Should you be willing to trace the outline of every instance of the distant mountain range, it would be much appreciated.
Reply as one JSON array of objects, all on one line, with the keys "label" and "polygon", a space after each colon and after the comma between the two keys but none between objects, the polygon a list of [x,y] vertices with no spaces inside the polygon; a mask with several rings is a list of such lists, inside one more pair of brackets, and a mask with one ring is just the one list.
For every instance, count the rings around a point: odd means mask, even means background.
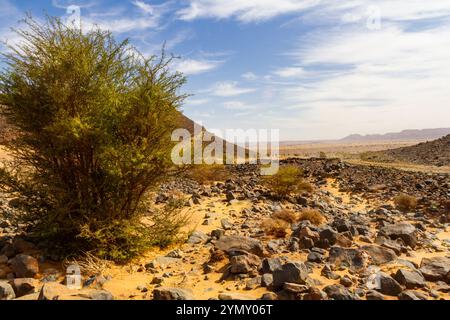
[{"label": "distant mountain range", "polygon": [[378,141],[406,140],[434,140],[450,134],[450,128],[439,128],[435,129],[409,130],[404,130],[400,132],[393,133],[379,134],[366,135],[354,134],[348,136],[342,139],[338,140],[338,142],[355,142]]}]

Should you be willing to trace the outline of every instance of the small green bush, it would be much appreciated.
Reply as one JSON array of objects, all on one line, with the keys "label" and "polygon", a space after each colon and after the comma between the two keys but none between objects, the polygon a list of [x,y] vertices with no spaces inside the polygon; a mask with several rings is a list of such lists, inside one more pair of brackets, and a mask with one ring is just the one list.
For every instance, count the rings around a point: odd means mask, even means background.
[{"label": "small green bush", "polygon": [[293,193],[308,192],[312,192],[313,188],[311,184],[303,180],[303,171],[299,168],[295,166],[285,166],[281,167],[277,173],[271,176],[265,177],[265,182],[266,186],[272,190],[276,194],[281,197],[285,197]]},{"label": "small green bush", "polygon": [[161,234],[172,236],[178,230],[180,221],[171,221],[172,210],[155,218],[157,223],[150,227],[142,224],[141,220],[149,205],[143,201],[149,191],[168,176],[172,166],[170,155],[172,147],[171,134],[181,116],[178,110],[185,96],[178,93],[185,80],[181,74],[170,72],[171,59],[164,55],[145,58],[126,42],[116,42],[111,33],[99,29],[86,32],[64,25],[59,19],[48,17],[44,23],[39,23],[29,17],[25,19],[28,28],[17,31],[23,42],[11,49],[11,53],[4,54],[7,64],[0,74],[0,105],[4,105],[2,112],[9,122],[20,130],[20,135],[9,144],[16,158],[14,166],[1,169],[1,187],[5,191],[19,194],[27,213],[25,218],[33,222],[33,235],[51,248],[65,254],[81,251],[94,251],[100,256],[120,261],[134,257],[152,243],[167,244],[168,238],[160,239]]}]

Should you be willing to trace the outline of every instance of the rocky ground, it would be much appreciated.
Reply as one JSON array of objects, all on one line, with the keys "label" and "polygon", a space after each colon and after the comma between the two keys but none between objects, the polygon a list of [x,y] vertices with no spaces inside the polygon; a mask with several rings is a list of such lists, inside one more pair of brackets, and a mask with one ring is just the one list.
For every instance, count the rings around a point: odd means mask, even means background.
[{"label": "rocky ground", "polygon": [[417,145],[370,153],[366,156],[369,161],[393,162],[401,162],[412,163],[422,165],[433,165],[439,167],[450,166],[450,135],[448,135],[436,140],[422,143]]},{"label": "rocky ground", "polygon": [[[12,224],[9,218],[14,212],[14,199],[3,199],[0,215],[0,279],[0,299],[44,300],[67,299],[207,299],[240,300],[244,299],[323,300],[331,299],[342,300],[429,300],[450,299],[450,174],[429,174],[347,164],[338,160],[314,159],[288,159],[283,162],[303,167],[308,180],[316,187],[313,193],[299,195],[280,201],[263,185],[256,166],[245,165],[231,167],[230,180],[203,186],[183,178],[166,185],[155,196],[156,203],[164,203],[175,195],[187,198],[185,211],[192,213],[187,242],[164,249],[151,249],[148,254],[125,266],[107,264],[95,270],[83,270],[83,290],[68,289],[64,284],[65,272],[61,262],[42,255],[40,250],[26,240],[25,226]],[[260,223],[282,209],[298,212],[306,208],[318,209],[327,220],[318,227],[307,221],[294,222],[285,236],[278,238],[267,235]],[[400,193],[407,193],[419,198],[418,207],[412,212],[403,213],[395,209],[392,199]]]}]

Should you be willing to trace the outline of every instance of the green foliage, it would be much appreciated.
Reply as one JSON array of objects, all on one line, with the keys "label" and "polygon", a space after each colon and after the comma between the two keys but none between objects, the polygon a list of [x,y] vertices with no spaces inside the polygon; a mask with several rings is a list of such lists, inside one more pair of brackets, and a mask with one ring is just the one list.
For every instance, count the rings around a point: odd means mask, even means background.
[{"label": "green foliage", "polygon": [[13,166],[2,170],[2,186],[4,190],[19,193],[28,212],[27,219],[34,221],[34,235],[60,249],[73,250],[97,250],[101,255],[118,260],[123,260],[135,255],[149,242],[144,239],[154,236],[152,228],[145,227],[140,221],[147,207],[142,200],[155,185],[167,176],[171,168],[170,153],[172,147],[171,134],[179,119],[179,107],[186,96],[177,93],[186,80],[181,74],[170,72],[171,59],[164,55],[145,58],[126,42],[116,42],[111,33],[99,29],[86,32],[64,25],[59,19],[49,17],[43,25],[28,17],[26,29],[16,31],[21,37],[22,43],[11,48],[11,53],[3,54],[8,66],[0,73],[0,105],[5,105],[1,112],[21,133],[10,145],[16,159]]},{"label": "green foliage", "polygon": [[274,175],[266,177],[265,181],[267,186],[274,192],[281,197],[285,197],[293,193],[306,192],[312,192],[313,188],[311,184],[303,180],[303,171],[299,168],[295,166],[285,166],[280,168],[278,172]]}]

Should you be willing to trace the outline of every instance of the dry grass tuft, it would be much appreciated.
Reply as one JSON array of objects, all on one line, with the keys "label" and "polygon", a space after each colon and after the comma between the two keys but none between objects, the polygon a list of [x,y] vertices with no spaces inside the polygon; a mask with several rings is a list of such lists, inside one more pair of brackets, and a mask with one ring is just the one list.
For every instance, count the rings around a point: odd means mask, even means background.
[{"label": "dry grass tuft", "polygon": [[273,220],[274,219],[277,219],[285,221],[290,224],[291,224],[295,223],[298,219],[298,215],[294,212],[290,210],[284,209],[282,210],[277,212],[272,215]]},{"label": "dry grass tuft", "polygon": [[280,219],[276,219],[270,218],[265,220],[261,223],[261,227],[267,235],[276,236],[274,237],[280,238],[284,238],[287,234],[287,230],[289,229],[290,225],[285,221]]},{"label": "dry grass tuft", "polygon": [[84,252],[80,257],[74,258],[68,258],[64,260],[63,264],[64,268],[66,268],[71,265],[76,265],[80,267],[81,274],[90,275],[103,275],[106,270],[112,266],[112,264],[109,260],[102,259],[89,252]]},{"label": "dry grass tuft", "polygon": [[301,221],[309,220],[312,224],[316,225],[320,225],[324,223],[326,220],[326,218],[322,215],[320,211],[313,209],[306,209],[301,211],[300,215],[298,220]]},{"label": "dry grass tuft", "polygon": [[218,181],[225,181],[229,178],[230,174],[224,165],[208,165],[205,164],[201,165],[195,165],[190,168],[187,172],[187,176],[195,181],[200,184],[209,184]]},{"label": "dry grass tuft", "polygon": [[417,198],[414,197],[409,195],[403,194],[401,194],[394,198],[394,203],[397,209],[401,211],[406,212],[415,209],[417,205]]}]

